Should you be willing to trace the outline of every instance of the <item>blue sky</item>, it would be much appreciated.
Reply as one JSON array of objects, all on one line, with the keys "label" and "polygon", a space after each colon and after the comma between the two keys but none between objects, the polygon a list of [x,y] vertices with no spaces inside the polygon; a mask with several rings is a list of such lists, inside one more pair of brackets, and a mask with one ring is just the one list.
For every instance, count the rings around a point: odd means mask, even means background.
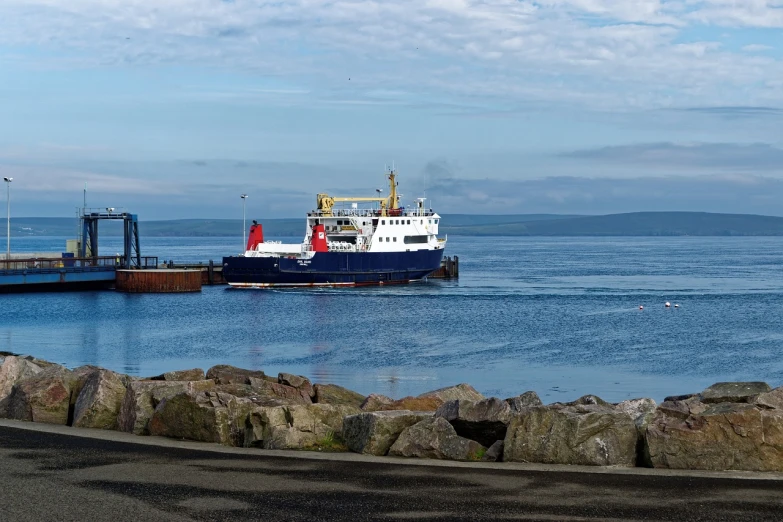
[{"label": "blue sky", "polygon": [[13,177],[12,213],[19,216],[70,216],[81,203],[84,183],[88,184],[88,205],[126,207],[144,219],[241,217],[241,193],[246,192],[249,217],[296,217],[313,207],[316,192],[371,196],[383,183],[384,165],[396,163],[404,200],[420,196],[426,186],[435,208],[444,213],[603,213],[651,210],[692,210],[783,215],[783,0],[368,0],[267,2],[259,0],[3,0],[0,4],[0,171]]}]

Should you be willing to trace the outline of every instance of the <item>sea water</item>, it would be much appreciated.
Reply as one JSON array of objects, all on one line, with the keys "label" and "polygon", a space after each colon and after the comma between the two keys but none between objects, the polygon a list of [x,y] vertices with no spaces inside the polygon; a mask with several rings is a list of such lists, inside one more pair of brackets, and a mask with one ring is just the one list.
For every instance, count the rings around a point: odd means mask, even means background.
[{"label": "sea water", "polygon": [[[224,286],[204,287],[202,293],[133,295],[107,291],[0,295],[0,350],[29,354],[73,367],[89,363],[137,376],[149,376],[171,370],[225,364],[264,370],[271,375],[281,371],[305,375],[315,382],[340,384],[365,394],[382,393],[396,398],[466,381],[488,396],[508,397],[533,389],[547,402],[572,400],[590,392],[612,401],[645,396],[660,400],[667,395],[699,391],[717,381],[762,380],[773,386],[783,385],[783,238],[648,237],[644,238],[531,238],[451,236],[445,254],[460,257],[460,280],[433,280],[411,285],[346,289],[238,290]],[[142,254],[181,262],[208,262],[242,250],[242,238],[142,238]],[[66,238],[12,238],[14,251],[61,251]],[[121,251],[121,238],[101,237],[100,249],[105,256]]]}]

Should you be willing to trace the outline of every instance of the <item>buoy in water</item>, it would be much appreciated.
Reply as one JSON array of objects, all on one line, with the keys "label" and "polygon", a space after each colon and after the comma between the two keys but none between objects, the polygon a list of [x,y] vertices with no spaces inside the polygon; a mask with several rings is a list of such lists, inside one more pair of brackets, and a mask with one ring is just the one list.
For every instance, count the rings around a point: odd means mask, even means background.
[{"label": "buoy in water", "polygon": [[639,307],[639,310],[643,310],[644,308],[641,304]]},{"label": "buoy in water", "polygon": [[679,304],[675,304],[674,306],[675,308],[679,308]]},{"label": "buoy in water", "polygon": [[665,305],[666,308],[670,308],[671,306],[672,305],[668,302],[666,302]]}]

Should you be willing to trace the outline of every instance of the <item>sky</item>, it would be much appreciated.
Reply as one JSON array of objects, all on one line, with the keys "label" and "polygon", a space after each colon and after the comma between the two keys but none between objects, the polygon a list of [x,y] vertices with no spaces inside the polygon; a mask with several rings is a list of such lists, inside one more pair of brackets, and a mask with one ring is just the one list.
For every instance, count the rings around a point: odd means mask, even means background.
[{"label": "sky", "polygon": [[143,219],[241,218],[243,192],[248,218],[299,217],[315,206],[315,194],[374,196],[376,188],[385,188],[385,168],[395,166],[404,205],[425,194],[439,213],[509,214],[530,213],[599,214],[640,211],[684,210],[783,215],[783,0],[67,0],[0,0],[0,173],[11,178],[11,216],[71,216],[83,203],[85,183],[87,206],[125,208]]}]

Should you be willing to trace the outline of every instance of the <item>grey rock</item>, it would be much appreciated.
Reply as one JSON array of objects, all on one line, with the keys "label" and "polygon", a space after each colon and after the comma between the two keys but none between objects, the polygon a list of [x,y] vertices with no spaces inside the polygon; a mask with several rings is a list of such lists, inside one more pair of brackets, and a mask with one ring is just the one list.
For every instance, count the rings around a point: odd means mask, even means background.
[{"label": "grey rock", "polygon": [[507,462],[515,461],[554,464],[564,464],[632,467],[636,465],[637,431],[633,420],[628,414],[618,411],[611,405],[607,406],[598,400],[599,404],[581,404],[577,403],[536,407],[516,415],[510,423],[504,443],[503,460]]},{"label": "grey rock", "polygon": [[543,404],[537,393],[533,391],[528,391],[518,396],[506,399],[506,401],[514,412],[520,412],[532,407],[540,406]]},{"label": "grey rock", "polygon": [[494,397],[478,401],[455,400],[444,403],[435,413],[435,417],[442,417],[452,425],[458,435],[478,442],[484,446],[490,446],[497,441],[505,438],[508,425],[511,421],[512,413],[511,406],[505,401]]},{"label": "grey rock", "polygon": [[311,382],[308,378],[288,373],[278,373],[278,383],[284,385],[292,387],[299,390],[305,394],[311,399],[315,397],[315,391]]},{"label": "grey rock", "polygon": [[712,385],[701,393],[701,401],[708,404],[727,402],[743,403],[752,402],[754,398],[760,394],[771,391],[770,386],[764,382],[721,382]]},{"label": "grey rock", "polygon": [[207,442],[213,442],[231,446],[243,446],[246,422],[250,413],[255,406],[249,400],[235,397],[221,392],[206,391],[204,392],[185,392],[162,399],[156,408],[149,422],[149,431],[151,435]]},{"label": "grey rock", "polygon": [[646,452],[650,465],[657,468],[715,470],[773,471],[783,471],[783,411],[759,406],[754,404],[725,402],[706,404],[692,398],[685,401],[664,402],[658,408],[645,436]]},{"label": "grey rock", "polygon": [[216,365],[208,370],[206,374],[206,379],[212,379],[218,384],[250,384],[250,378],[261,379],[265,379],[275,383],[278,380],[267,376],[263,371],[257,370],[249,370],[236,367],[229,365]]},{"label": "grey rock", "polygon": [[588,394],[583,396],[576,400],[567,404],[572,406],[577,405],[598,405],[607,407],[611,407],[612,405],[604,400],[597,396]]},{"label": "grey rock", "polygon": [[216,386],[214,381],[210,380],[202,381],[133,381],[128,384],[118,417],[118,430],[141,435],[149,435],[148,424],[157,406],[164,398],[168,398],[184,392],[194,392],[214,390]]},{"label": "grey rock", "polygon": [[763,408],[783,410],[783,387],[779,387],[768,392],[759,394],[753,401],[753,403]]},{"label": "grey rock", "polygon": [[479,460],[487,448],[478,443],[459,436],[450,423],[441,417],[430,417],[404,429],[389,450],[389,455],[396,456],[454,460]]},{"label": "grey rock", "polygon": [[394,399],[383,395],[375,394],[370,394],[361,405],[360,408],[363,411],[380,411],[385,409],[385,407],[390,405],[394,403]]},{"label": "grey rock", "polygon": [[644,436],[647,427],[652,420],[654,416],[657,404],[653,399],[647,398],[639,398],[623,401],[615,405],[615,409],[628,415],[633,419],[640,439]]},{"label": "grey rock", "polygon": [[399,410],[395,411],[367,412],[348,416],[343,419],[343,439],[349,449],[353,452],[380,456],[385,455],[404,429],[424,419],[432,416],[432,412],[417,412]]},{"label": "grey rock", "polygon": [[125,381],[119,374],[103,369],[99,369],[92,372],[87,376],[75,402],[73,420],[72,425],[78,427],[117,430],[119,411],[126,393]]},{"label": "grey rock", "polygon": [[43,368],[37,364],[22,357],[12,356],[5,356],[0,367],[0,400],[4,399],[9,396],[14,385],[41,372]]},{"label": "grey rock", "polygon": [[329,404],[351,406],[360,408],[366,397],[351,390],[332,384],[315,384],[315,402]]},{"label": "grey rock", "polygon": [[199,368],[193,368],[195,369],[173,371],[164,373],[164,374],[146,379],[147,380],[183,381],[194,381],[205,380],[205,374],[203,369]]},{"label": "grey rock", "polygon": [[277,404],[291,405],[296,404],[312,404],[311,390],[304,388],[301,389],[276,382],[271,382],[266,379],[258,379],[250,376],[249,384],[256,394],[256,402],[260,404],[274,405]]},{"label": "grey rock", "polygon": [[683,401],[694,397],[698,398],[701,396],[697,393],[692,393],[688,394],[668,396],[664,398],[664,402],[668,402]]},{"label": "grey rock", "polygon": [[245,447],[262,447],[266,449],[324,449],[333,450],[342,440],[343,421],[344,417],[358,413],[358,408],[349,406],[322,404],[269,407],[258,407],[253,409],[248,420],[245,437]]},{"label": "grey rock", "polygon": [[72,391],[77,382],[78,378],[73,372],[60,366],[51,366],[34,375],[23,380],[14,385],[6,403],[8,417],[13,419],[54,424],[68,425]]},{"label": "grey rock", "polygon": [[452,400],[462,400],[479,401],[486,398],[468,383],[464,383],[453,386],[447,387],[424,393],[418,396],[419,398],[428,397],[436,397],[445,403]]},{"label": "grey rock", "polygon": [[503,456],[504,440],[498,440],[489,447],[484,455],[481,460],[488,462],[497,462],[502,461]]}]

